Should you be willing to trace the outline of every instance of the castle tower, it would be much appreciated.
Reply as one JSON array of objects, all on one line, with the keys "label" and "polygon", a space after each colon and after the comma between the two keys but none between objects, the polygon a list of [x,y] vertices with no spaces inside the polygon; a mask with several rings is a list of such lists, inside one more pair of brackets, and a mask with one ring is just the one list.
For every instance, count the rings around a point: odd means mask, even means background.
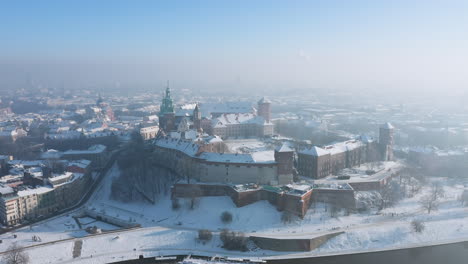
[{"label": "castle tower", "polygon": [[195,108],[193,112],[193,116],[194,128],[198,131],[200,131],[201,127],[201,119],[202,119],[200,110],[198,104],[199,103],[197,103]]},{"label": "castle tower", "polygon": [[98,98],[96,102],[96,106],[100,106],[104,101],[100,93],[98,94]]},{"label": "castle tower", "polygon": [[275,149],[274,156],[275,160],[278,165],[278,184],[282,185],[289,184],[293,182],[293,161],[294,151],[292,147],[287,143],[283,143],[283,144]]},{"label": "castle tower", "polygon": [[269,122],[271,118],[271,101],[270,101],[264,97],[262,99],[258,101],[258,115],[264,118],[266,122]]},{"label": "castle tower", "polygon": [[167,132],[168,132],[174,129],[175,123],[175,114],[174,110],[173,101],[171,97],[171,91],[169,87],[169,85],[167,85],[167,87],[165,91],[165,94],[162,100],[161,107],[160,105],[159,122],[160,128]]},{"label": "castle tower", "polygon": [[380,126],[379,133],[379,147],[381,152],[381,156],[383,161],[388,161],[393,160],[393,156],[394,134],[394,127],[388,122]]}]

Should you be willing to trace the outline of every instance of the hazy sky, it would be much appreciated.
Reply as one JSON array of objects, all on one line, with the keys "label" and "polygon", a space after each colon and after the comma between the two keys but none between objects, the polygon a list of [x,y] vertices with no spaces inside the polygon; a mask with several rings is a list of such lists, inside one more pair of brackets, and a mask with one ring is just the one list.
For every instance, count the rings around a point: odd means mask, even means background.
[{"label": "hazy sky", "polygon": [[341,1],[218,1],[105,1],[101,0],[85,1],[18,1],[0,2],[0,88],[17,87],[29,82],[51,85],[98,87],[105,84],[127,86],[163,85],[168,78],[179,88],[201,87],[226,89],[235,87],[268,89],[273,88],[380,89],[468,90],[468,1],[418,1],[414,0],[368,1],[345,0]]}]

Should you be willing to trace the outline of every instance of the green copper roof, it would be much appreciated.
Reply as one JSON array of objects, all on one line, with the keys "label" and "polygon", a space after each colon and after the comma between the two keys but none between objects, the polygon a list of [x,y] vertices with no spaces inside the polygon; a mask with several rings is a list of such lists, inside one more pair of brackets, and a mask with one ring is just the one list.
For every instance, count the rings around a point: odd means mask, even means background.
[{"label": "green copper roof", "polygon": [[165,113],[172,113],[174,112],[173,101],[170,94],[170,89],[168,86],[166,89],[165,95],[162,101],[162,103],[160,109],[160,113],[164,114]]}]

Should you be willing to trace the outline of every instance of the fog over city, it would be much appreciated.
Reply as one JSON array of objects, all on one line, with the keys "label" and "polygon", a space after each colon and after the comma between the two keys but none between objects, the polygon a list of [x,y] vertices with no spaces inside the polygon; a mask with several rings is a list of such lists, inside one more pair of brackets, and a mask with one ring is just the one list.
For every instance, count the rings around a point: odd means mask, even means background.
[{"label": "fog over city", "polygon": [[1,13],[3,20],[0,30],[2,37],[0,48],[0,86],[2,90],[22,88],[26,85],[48,87],[63,86],[78,89],[86,88],[124,90],[160,88],[167,80],[172,80],[175,88],[188,88],[219,91],[292,90],[368,91],[378,93],[418,93],[434,95],[461,94],[468,85],[466,76],[468,67],[466,1],[351,1],[293,1],[289,3],[277,1],[244,1],[228,3],[205,1],[201,4],[172,1],[168,3],[145,2],[137,5],[131,5],[123,1],[97,3],[91,1],[84,3],[55,3],[53,7],[40,3],[31,3],[25,6],[19,3],[4,4]]},{"label": "fog over city", "polygon": [[99,0],[63,1],[45,0],[0,2],[0,244],[0,263],[79,263],[238,264],[242,263],[433,264],[467,263],[468,246],[468,1],[404,1],[327,0],[153,1]]}]

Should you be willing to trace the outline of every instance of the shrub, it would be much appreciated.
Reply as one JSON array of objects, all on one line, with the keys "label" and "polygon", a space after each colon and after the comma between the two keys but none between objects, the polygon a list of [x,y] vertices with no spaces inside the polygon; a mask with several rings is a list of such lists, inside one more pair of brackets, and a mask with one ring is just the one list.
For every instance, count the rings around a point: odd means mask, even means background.
[{"label": "shrub", "polygon": [[228,224],[226,223],[231,223],[233,217],[231,213],[227,211],[224,211],[221,215],[221,219],[223,223]]},{"label": "shrub", "polygon": [[248,239],[247,238],[243,233],[239,232],[234,232],[226,229],[221,232],[220,237],[221,240],[223,244],[223,248],[230,250],[247,251],[247,243]]},{"label": "shrub", "polygon": [[411,223],[411,227],[414,232],[421,233],[424,231],[425,227],[424,223],[418,220],[413,220]]},{"label": "shrub", "polygon": [[211,240],[213,235],[212,236],[212,232],[210,230],[202,229],[198,231],[198,239],[201,241],[206,242]]}]

